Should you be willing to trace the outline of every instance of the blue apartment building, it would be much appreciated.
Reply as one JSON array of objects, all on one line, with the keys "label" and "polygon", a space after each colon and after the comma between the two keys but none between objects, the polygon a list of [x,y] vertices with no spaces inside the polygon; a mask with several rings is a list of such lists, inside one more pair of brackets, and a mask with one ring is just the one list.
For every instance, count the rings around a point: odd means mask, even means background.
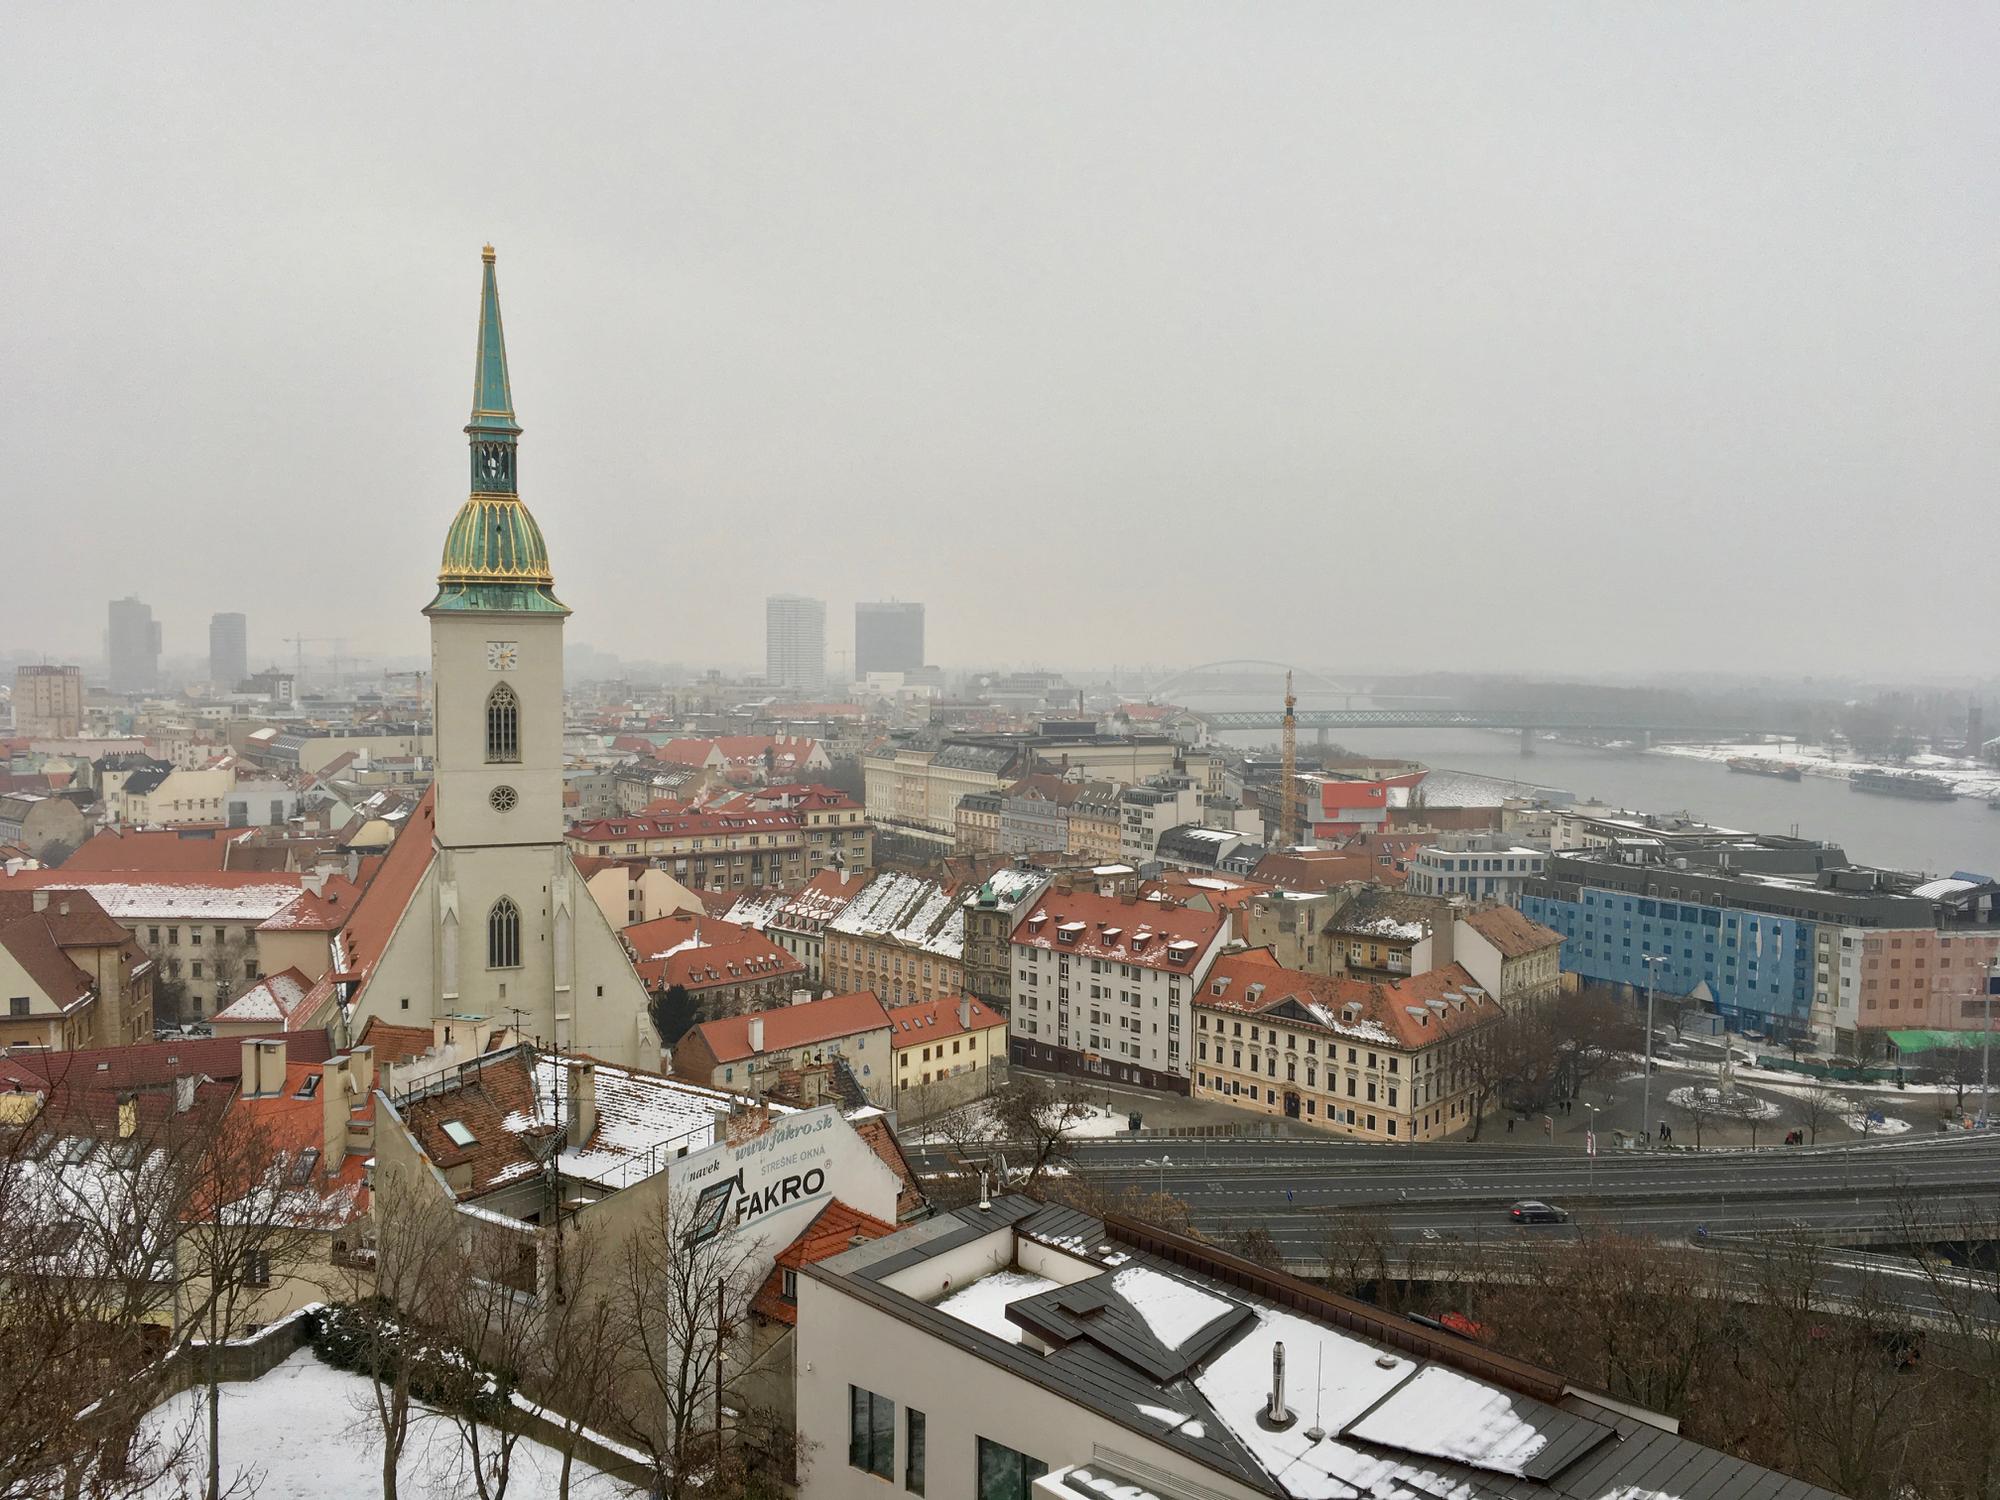
[{"label": "blue apartment building", "polygon": [[1763,1032],[1777,1039],[1812,1036],[1816,1001],[1824,1023],[1837,1003],[1837,953],[1855,929],[1930,926],[1940,920],[1934,903],[1906,888],[1907,877],[1851,865],[1839,847],[1793,838],[1730,836],[1699,843],[1613,847],[1555,854],[1543,875],[1526,881],[1519,904],[1524,913],[1563,935],[1562,967],[1593,983],[1643,989],[1650,977],[1660,993],[1683,997],[1704,986],[1716,1012],[1731,1030]]}]

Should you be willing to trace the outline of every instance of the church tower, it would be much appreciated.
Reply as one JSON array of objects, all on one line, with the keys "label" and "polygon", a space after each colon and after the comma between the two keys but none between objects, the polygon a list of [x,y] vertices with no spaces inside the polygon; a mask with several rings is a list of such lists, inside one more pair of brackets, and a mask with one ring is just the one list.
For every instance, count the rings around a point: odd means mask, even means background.
[{"label": "church tower", "polygon": [[424,611],[430,622],[436,763],[434,827],[439,868],[439,988],[446,1009],[519,1021],[524,1031],[558,1045],[571,1044],[571,940],[573,870],[563,838],[563,632],[569,610],[556,598],[544,539],[518,490],[518,423],[514,416],[492,246],[483,250],[483,279],[469,436],[471,491],[447,531],[436,595]]}]

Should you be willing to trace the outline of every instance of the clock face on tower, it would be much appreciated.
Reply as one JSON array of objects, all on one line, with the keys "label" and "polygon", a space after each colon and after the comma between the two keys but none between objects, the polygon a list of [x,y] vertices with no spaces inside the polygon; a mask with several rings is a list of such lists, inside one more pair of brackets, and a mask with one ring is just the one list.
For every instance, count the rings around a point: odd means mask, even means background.
[{"label": "clock face on tower", "polygon": [[489,668],[496,671],[514,671],[518,664],[518,647],[516,642],[508,641],[488,641],[487,646],[487,657]]}]

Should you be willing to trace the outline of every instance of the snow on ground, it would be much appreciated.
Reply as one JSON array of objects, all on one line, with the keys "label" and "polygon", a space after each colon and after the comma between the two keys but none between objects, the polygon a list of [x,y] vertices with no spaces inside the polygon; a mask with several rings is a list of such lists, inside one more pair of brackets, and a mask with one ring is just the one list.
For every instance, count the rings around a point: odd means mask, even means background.
[{"label": "snow on ground", "polygon": [[[224,1486],[240,1473],[254,1475],[258,1500],[319,1500],[380,1491],[382,1444],[366,1379],[322,1364],[309,1350],[301,1350],[254,1382],[225,1383],[221,1388],[220,1419]],[[471,1476],[462,1469],[463,1444],[451,1424],[429,1413],[412,1427],[400,1474],[400,1493],[408,1500],[450,1500],[473,1489]],[[515,1448],[510,1493],[523,1496],[554,1495],[559,1480],[560,1454],[525,1437]],[[581,1500],[620,1500],[639,1493],[578,1460],[571,1492]],[[197,1416],[203,1393],[191,1390],[166,1402],[148,1418],[158,1436],[171,1437]],[[146,1490],[147,1500],[170,1500],[203,1492],[199,1457],[191,1472],[165,1477]]]},{"label": "snow on ground", "polygon": [[1005,1317],[1005,1309],[1010,1303],[1057,1287],[1060,1283],[1031,1273],[1008,1269],[994,1272],[971,1283],[935,1304],[937,1310],[1015,1344],[1020,1341],[1022,1330]]},{"label": "snow on ground", "polygon": [[1980,798],[2000,797],[2000,773],[1963,758],[1928,755],[1913,755],[1907,763],[1837,758],[1826,746],[1761,744],[1669,745],[1655,746],[1649,753],[1721,762],[1734,758],[1783,760],[1798,766],[1805,775],[1844,779],[1853,771],[1871,769],[1898,771],[1913,769],[1950,780],[1960,796]]},{"label": "snow on ground", "polygon": [[[1071,1139],[1100,1139],[1129,1134],[1129,1122],[1126,1111],[1091,1102],[1088,1115],[1070,1124],[1066,1132]],[[928,1145],[948,1144],[948,1136],[957,1134],[956,1127],[949,1133],[934,1123],[923,1129],[904,1133],[905,1144]],[[970,1132],[975,1137],[984,1135],[992,1130],[991,1099],[976,1101],[968,1107],[972,1117]]]},{"label": "snow on ground", "polygon": [[1696,1108],[1713,1117],[1741,1120],[1774,1118],[1781,1112],[1777,1104],[1745,1092],[1725,1095],[1716,1087],[1691,1085],[1673,1089],[1668,1095],[1668,1102],[1683,1109]]},{"label": "snow on ground", "polygon": [[1839,1117],[1846,1126],[1857,1134],[1865,1134],[1871,1136],[1890,1136],[1906,1133],[1912,1129],[1911,1122],[1901,1118],[1885,1116],[1880,1121],[1870,1122],[1864,1113],[1844,1113]]},{"label": "snow on ground", "polygon": [[1182,1281],[1144,1266],[1129,1266],[1115,1272],[1113,1284],[1116,1291],[1141,1314],[1154,1337],[1168,1350],[1178,1350],[1188,1339],[1231,1309],[1231,1303]]}]

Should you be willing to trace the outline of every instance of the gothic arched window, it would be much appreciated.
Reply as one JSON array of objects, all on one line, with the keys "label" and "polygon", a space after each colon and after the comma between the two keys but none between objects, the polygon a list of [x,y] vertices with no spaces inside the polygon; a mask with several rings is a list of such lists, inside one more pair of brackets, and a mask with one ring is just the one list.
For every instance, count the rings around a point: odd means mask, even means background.
[{"label": "gothic arched window", "polygon": [[510,898],[502,897],[491,908],[488,919],[488,967],[492,969],[504,969],[521,967],[520,913]]},{"label": "gothic arched window", "polygon": [[519,762],[519,699],[510,686],[503,682],[494,687],[486,702],[486,762]]}]

